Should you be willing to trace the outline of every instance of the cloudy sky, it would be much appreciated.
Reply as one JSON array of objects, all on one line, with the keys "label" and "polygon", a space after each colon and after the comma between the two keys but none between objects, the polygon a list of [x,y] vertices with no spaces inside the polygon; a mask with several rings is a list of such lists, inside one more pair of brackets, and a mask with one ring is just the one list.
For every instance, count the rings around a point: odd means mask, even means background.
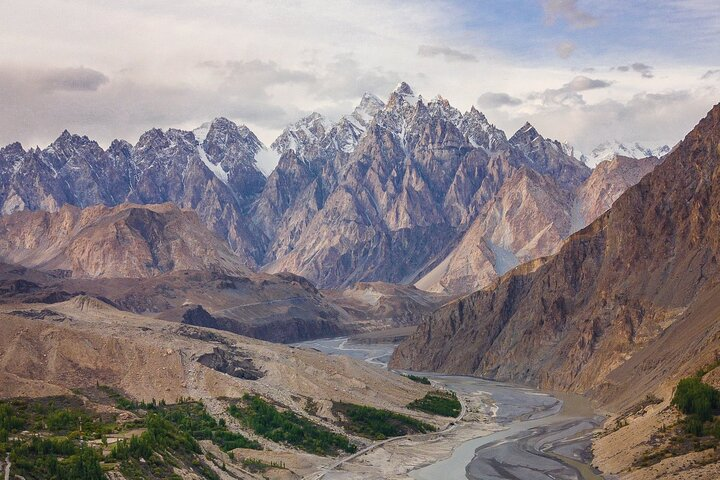
[{"label": "cloudy sky", "polygon": [[0,145],[20,140],[26,147],[49,144],[64,129],[90,136],[106,146],[114,137],[134,141],[149,127],[192,128],[218,115],[249,125],[268,145],[285,125],[315,110],[333,119],[351,111],[365,90],[384,98],[403,79],[427,99],[440,93],[463,112],[475,104],[490,120],[510,133],[529,120],[546,136],[570,142],[587,151],[603,140],[639,141],[651,145],[677,142],[720,98],[720,11],[715,0],[467,0],[463,1],[383,0],[5,0],[0,7]]}]

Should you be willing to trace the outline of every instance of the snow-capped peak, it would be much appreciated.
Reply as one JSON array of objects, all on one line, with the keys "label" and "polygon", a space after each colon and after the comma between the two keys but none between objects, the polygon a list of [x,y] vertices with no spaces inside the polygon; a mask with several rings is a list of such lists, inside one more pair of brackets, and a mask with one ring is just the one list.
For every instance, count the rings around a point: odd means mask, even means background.
[{"label": "snow-capped peak", "polygon": [[406,104],[410,106],[414,106],[423,99],[417,96],[411,87],[406,82],[401,82],[390,95],[390,99],[388,102],[388,107],[394,107],[397,105],[401,105]]},{"label": "snow-capped peak", "polygon": [[439,95],[438,95],[428,103],[428,109],[431,115],[442,117],[452,122],[455,126],[459,126],[462,118],[461,112],[450,104],[448,100]]},{"label": "snow-capped peak", "polygon": [[289,150],[294,150],[299,157],[302,157],[305,150],[310,147],[318,144],[332,127],[332,125],[327,119],[317,112],[314,112],[309,115],[292,124],[285,128],[279,137],[272,143],[271,148],[280,154],[284,153]]},{"label": "snow-capped peak", "polygon": [[371,121],[374,116],[386,105],[378,97],[370,93],[365,93],[362,98],[359,105],[355,109],[351,115],[355,119],[366,125]]},{"label": "snow-capped peak", "polygon": [[484,114],[477,109],[473,104],[470,109],[465,115],[468,115],[476,117],[482,119],[483,121],[487,122],[487,120]]},{"label": "snow-capped peak", "polygon": [[413,90],[406,82],[402,81],[396,87],[393,92],[399,95],[406,96],[415,96],[415,94]]},{"label": "snow-capped peak", "polygon": [[667,145],[651,148],[644,146],[637,142],[628,144],[615,140],[602,142],[587,155],[580,155],[580,159],[589,167],[594,168],[600,163],[604,161],[613,159],[617,155],[619,155],[631,158],[644,158],[654,156],[659,158],[669,153],[670,149]]},{"label": "snow-capped peak", "polygon": [[365,92],[359,104],[354,110],[352,114],[342,117],[338,123],[332,128],[331,132],[333,137],[332,141],[338,149],[346,153],[351,153],[357,145],[360,138],[365,132],[370,124],[378,113],[384,108],[385,104],[376,96]]},{"label": "snow-capped peak", "polygon": [[532,131],[530,130],[534,130],[536,131],[534,127],[530,122],[526,122],[522,128],[521,129],[522,132],[525,133]]},{"label": "snow-capped peak", "polygon": [[510,143],[517,144],[528,144],[533,142],[537,139],[542,140],[543,138],[535,128],[533,125],[527,122],[509,139]]},{"label": "snow-capped peak", "polygon": [[460,131],[467,137],[468,141],[472,146],[486,149],[488,151],[493,151],[507,144],[507,138],[504,132],[500,129],[489,123],[485,115],[473,106],[469,111],[462,115],[459,126]]},{"label": "snow-capped peak", "polygon": [[561,142],[561,148],[563,152],[564,153],[569,156],[579,159],[579,158],[575,156],[576,150],[574,146],[567,142]]}]

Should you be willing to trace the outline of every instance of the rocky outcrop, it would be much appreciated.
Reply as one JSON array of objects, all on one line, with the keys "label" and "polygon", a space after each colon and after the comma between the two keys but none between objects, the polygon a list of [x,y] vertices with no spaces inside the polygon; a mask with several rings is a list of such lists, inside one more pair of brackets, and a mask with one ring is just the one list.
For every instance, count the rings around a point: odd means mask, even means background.
[{"label": "rocky outcrop", "polygon": [[214,347],[212,352],[201,355],[197,358],[197,362],[216,371],[227,374],[236,378],[251,380],[257,380],[263,377],[264,373],[255,366],[252,359],[244,352],[237,348],[229,349]]},{"label": "rocky outcrop", "polygon": [[395,368],[461,373],[583,392],[592,391],[607,399],[621,392],[635,396],[644,388],[709,359],[720,344],[720,327],[711,313],[720,307],[717,284],[720,226],[720,182],[720,104],[709,113],[660,166],[627,191],[614,204],[611,209],[586,228],[571,236],[555,256],[520,266],[503,277],[496,285],[472,294],[438,310],[419,326],[417,332],[397,348],[390,365]]},{"label": "rocky outcrop", "polygon": [[249,271],[228,248],[226,244],[203,226],[194,212],[181,210],[175,204],[168,204],[145,206],[126,204],[115,207],[96,206],[82,210],[76,207],[65,205],[55,212],[34,212],[24,211],[0,217],[0,257],[3,261],[43,270],[66,270],[76,277],[148,277],[176,270],[207,270],[241,274]]}]

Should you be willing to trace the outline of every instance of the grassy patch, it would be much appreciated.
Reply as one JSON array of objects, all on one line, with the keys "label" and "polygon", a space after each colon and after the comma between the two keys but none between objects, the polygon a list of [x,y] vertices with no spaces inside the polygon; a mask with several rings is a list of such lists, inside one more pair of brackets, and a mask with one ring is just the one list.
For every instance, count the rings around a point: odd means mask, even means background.
[{"label": "grassy patch", "polygon": [[428,393],[421,399],[416,400],[407,405],[407,408],[417,410],[436,415],[451,417],[457,417],[460,413],[462,408],[459,400],[454,392],[433,391]]},{"label": "grassy patch", "polygon": [[433,426],[407,416],[386,410],[371,407],[339,402],[335,402],[332,410],[343,418],[343,425],[346,430],[367,438],[379,440],[387,438],[417,433],[426,433],[436,430]]},{"label": "grassy patch", "polygon": [[350,442],[346,436],[335,433],[300,416],[289,410],[281,411],[261,397],[254,395],[245,394],[241,403],[230,405],[229,413],[256,433],[273,441],[290,445],[311,453],[322,455],[331,455],[342,451],[350,453],[356,451],[356,446]]}]

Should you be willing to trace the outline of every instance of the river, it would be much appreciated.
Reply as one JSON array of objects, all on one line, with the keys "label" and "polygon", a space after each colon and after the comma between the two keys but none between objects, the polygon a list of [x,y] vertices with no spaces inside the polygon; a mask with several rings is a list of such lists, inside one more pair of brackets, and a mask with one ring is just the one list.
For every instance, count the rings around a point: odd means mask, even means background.
[{"label": "river", "polygon": [[[503,430],[468,440],[454,448],[450,457],[410,472],[410,476],[417,480],[455,479],[484,480],[488,479],[539,480],[595,480],[604,478],[591,466],[590,446],[592,434],[602,423],[603,417],[594,414],[587,400],[581,397],[567,394],[552,394],[535,389],[472,377],[438,375],[430,373],[419,373],[461,395],[482,393],[491,398],[486,407]],[[315,349],[331,355],[345,355],[374,364],[381,368],[387,368],[387,363],[396,345],[392,344],[359,345],[351,344],[345,337],[301,342],[298,346]]]}]

